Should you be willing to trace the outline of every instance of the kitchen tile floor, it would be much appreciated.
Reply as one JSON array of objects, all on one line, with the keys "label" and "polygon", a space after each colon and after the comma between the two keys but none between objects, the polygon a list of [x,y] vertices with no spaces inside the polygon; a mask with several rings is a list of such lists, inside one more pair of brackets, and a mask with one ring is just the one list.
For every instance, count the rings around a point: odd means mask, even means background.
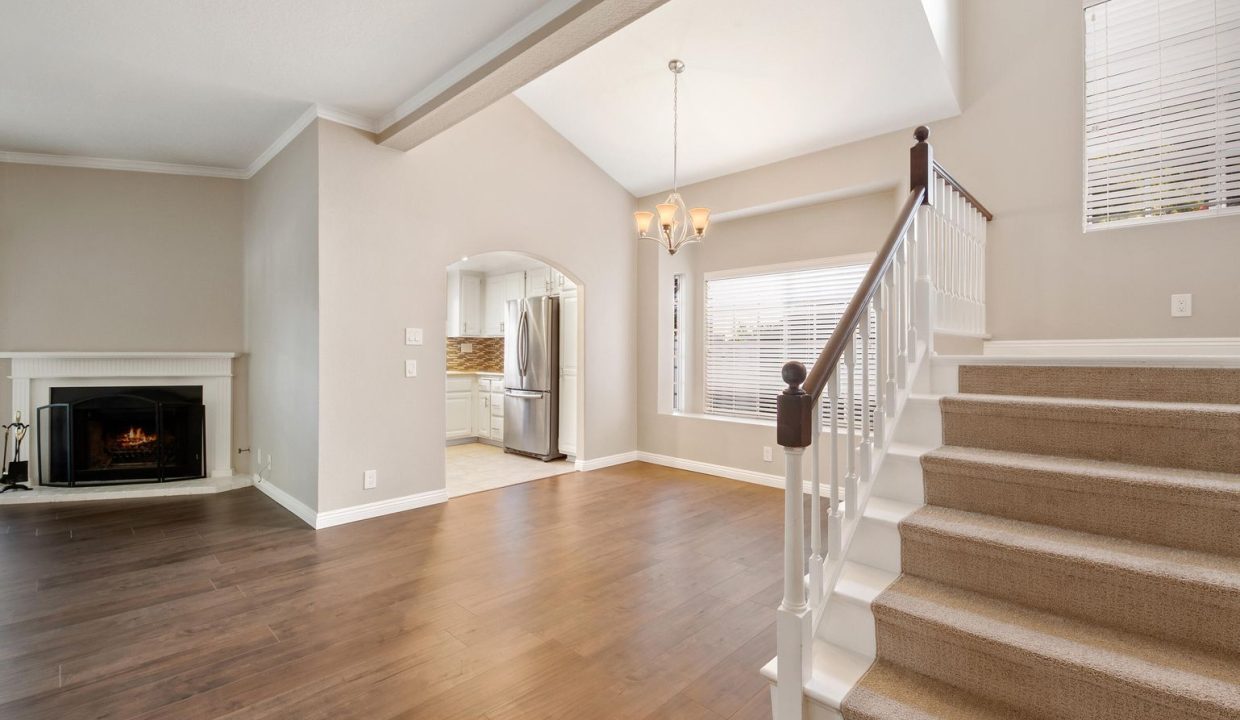
[{"label": "kitchen tile floor", "polygon": [[450,498],[498,488],[574,471],[573,464],[565,460],[546,462],[504,452],[502,448],[480,443],[461,444],[446,447],[446,485]]}]

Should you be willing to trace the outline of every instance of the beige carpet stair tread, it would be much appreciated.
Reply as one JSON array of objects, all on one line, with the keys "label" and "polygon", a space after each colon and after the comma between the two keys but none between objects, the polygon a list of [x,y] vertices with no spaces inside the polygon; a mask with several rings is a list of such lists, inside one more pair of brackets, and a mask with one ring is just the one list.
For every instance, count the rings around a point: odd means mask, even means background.
[{"label": "beige carpet stair tread", "polygon": [[879,661],[874,664],[844,701],[841,710],[846,720],[1034,720],[1034,716],[1019,712],[1013,708],[980,698],[964,691],[887,662]]},{"label": "beige carpet stair tread", "polygon": [[1240,474],[1130,464],[1109,461],[1034,454],[958,446],[944,446],[921,456],[923,468],[974,476],[988,475],[997,467],[1004,471],[1003,479],[1007,482],[1035,484],[1040,487],[1073,490],[1082,489],[1082,479],[1101,483],[1108,492],[1144,498],[1149,489],[1166,491],[1168,499],[1183,504],[1198,504],[1217,507],[1219,503],[1226,503],[1240,510]]},{"label": "beige carpet stair tread", "polygon": [[1140,366],[1032,365],[962,365],[959,369],[959,387],[961,392],[967,393],[1154,401],[1240,404],[1240,368],[1207,368]]},{"label": "beige carpet stair tread", "polygon": [[[1143,702],[1167,708],[1169,717],[1240,718],[1240,661],[1233,655],[1194,650],[1144,636],[1115,631],[906,575],[886,590],[873,606],[879,624],[889,623],[919,634],[928,634],[955,647],[968,647],[1015,666],[1039,668],[1076,683],[1087,683],[1104,691],[1137,697]],[[887,658],[880,633],[879,658]],[[1017,678],[995,678],[995,682],[1017,682]]]},{"label": "beige carpet stair tread", "polygon": [[1192,586],[1196,591],[1209,593],[1218,599],[1228,595],[1233,603],[1240,602],[1240,559],[1171,548],[947,508],[926,506],[903,521],[902,531],[965,539],[993,548],[996,553],[1034,553],[1054,556],[1065,561],[1107,566],[1132,573],[1134,577],[1153,576]]},{"label": "beige carpet stair tread", "polygon": [[1240,405],[1076,398],[1038,397],[1015,395],[962,394],[943,396],[940,402],[942,409],[947,412],[987,415],[1013,415],[1027,418],[1105,422],[1160,427],[1192,427],[1206,429],[1233,429],[1240,426]]}]

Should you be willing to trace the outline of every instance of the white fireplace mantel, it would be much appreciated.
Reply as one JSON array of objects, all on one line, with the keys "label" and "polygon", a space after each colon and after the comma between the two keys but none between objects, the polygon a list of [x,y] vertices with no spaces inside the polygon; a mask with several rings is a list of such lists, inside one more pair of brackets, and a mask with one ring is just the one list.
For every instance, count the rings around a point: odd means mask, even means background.
[{"label": "white fireplace mantel", "polygon": [[[231,450],[232,378],[232,361],[238,354],[230,352],[0,352],[0,358],[11,359],[12,401],[14,414],[20,411],[24,421],[33,425],[35,408],[48,404],[52,387],[69,387],[127,385],[202,385],[205,410],[208,476],[227,477],[233,474]],[[32,431],[26,457],[37,458],[37,433]],[[32,463],[32,474],[37,476],[37,467]]]}]

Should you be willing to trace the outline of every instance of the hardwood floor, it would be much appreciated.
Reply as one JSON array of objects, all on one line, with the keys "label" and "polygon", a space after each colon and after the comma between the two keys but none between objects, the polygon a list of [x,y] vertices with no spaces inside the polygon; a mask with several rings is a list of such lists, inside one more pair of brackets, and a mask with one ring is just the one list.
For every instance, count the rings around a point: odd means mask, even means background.
[{"label": "hardwood floor", "polygon": [[585,473],[573,473],[453,499],[450,503],[315,532],[253,488],[208,497],[0,507],[0,719],[346,718],[447,720],[573,718],[769,719],[769,693],[757,670],[774,655],[774,619],[781,592],[782,496],[778,490],[639,463]]}]

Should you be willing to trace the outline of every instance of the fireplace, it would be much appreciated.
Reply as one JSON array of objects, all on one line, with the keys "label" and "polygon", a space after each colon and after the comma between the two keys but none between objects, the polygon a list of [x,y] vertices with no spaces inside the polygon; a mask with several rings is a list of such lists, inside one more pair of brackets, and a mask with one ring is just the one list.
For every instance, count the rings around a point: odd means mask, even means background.
[{"label": "fireplace", "polygon": [[134,387],[50,387],[50,403],[39,408],[36,420],[39,472],[43,485],[82,486],[145,482],[161,482],[206,477],[203,390],[202,386],[142,386]]}]

